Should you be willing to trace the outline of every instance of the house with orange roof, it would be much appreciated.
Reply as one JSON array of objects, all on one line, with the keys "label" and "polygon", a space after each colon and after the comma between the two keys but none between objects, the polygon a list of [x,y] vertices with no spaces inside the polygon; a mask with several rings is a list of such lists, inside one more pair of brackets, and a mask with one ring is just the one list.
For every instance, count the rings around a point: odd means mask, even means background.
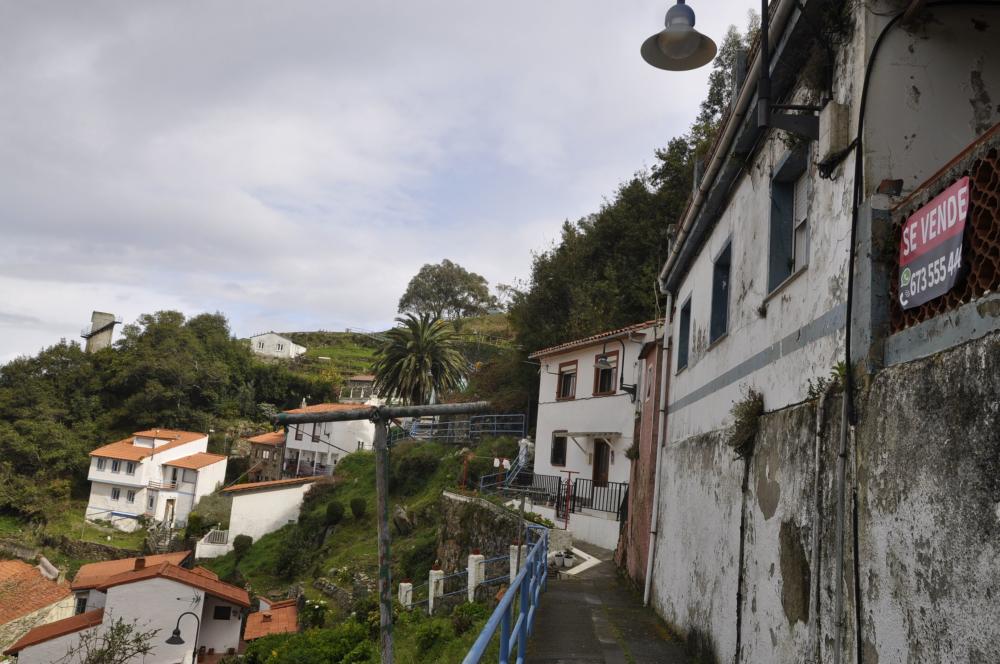
[{"label": "house with orange roof", "polygon": [[[70,589],[74,595],[74,614],[80,614],[103,606],[103,595],[95,589],[100,587],[109,579],[119,574],[134,569],[139,558],[126,558],[85,564],[80,567],[70,585]],[[184,567],[189,565],[192,554],[191,550],[161,554],[142,556],[144,566],[154,566],[165,562]]]},{"label": "house with orange roof", "polygon": [[248,615],[244,632],[244,640],[249,641],[276,634],[295,633],[300,630],[298,622],[298,599],[291,599],[272,603],[268,603],[262,599],[260,610]]},{"label": "house with orange roof", "polygon": [[[5,650],[3,654],[17,656],[18,664],[48,664],[60,660],[81,642],[82,635],[91,634],[98,638],[119,618],[127,624],[136,621],[144,631],[157,630],[151,642],[152,651],[143,657],[143,664],[192,663],[201,655],[219,655],[237,652],[240,644],[243,615],[250,607],[250,597],[244,589],[220,581],[215,574],[202,568],[186,569],[166,560],[148,565],[149,558],[133,558],[130,567],[103,578],[92,590],[91,599],[83,613],[34,628]],[[91,568],[88,579],[96,576]]]},{"label": "house with orange roof", "polygon": [[254,482],[281,479],[283,475],[285,444],[286,433],[282,431],[274,431],[253,436],[247,439],[250,447],[249,459],[251,464],[247,474],[248,478]]},{"label": "house with orange roof", "polygon": [[208,437],[205,433],[160,429],[136,432],[128,438],[105,445],[92,451],[88,478],[92,485],[85,518],[92,521],[107,521],[120,530],[132,531],[138,528],[142,518],[176,527],[183,527],[192,508],[200,498],[212,492],[224,482],[227,457],[207,452]]},{"label": "house with orange roof", "polygon": [[[372,449],[374,438],[374,425],[369,419],[339,422],[321,422],[286,426],[285,439],[283,477],[330,475],[338,461],[344,456],[355,451]],[[292,413],[320,413],[365,408],[376,402],[356,403],[323,403],[307,405],[304,399],[300,408],[285,412]]]},{"label": "house with orange roof", "polygon": [[0,650],[5,649],[22,637],[30,629],[71,616],[73,612],[73,596],[68,584],[63,581],[57,581],[58,573],[50,567],[43,570],[43,565],[35,566],[19,560],[2,560],[0,564]]},{"label": "house with orange roof", "polygon": [[532,463],[521,463],[512,468],[519,483],[531,484],[549,496],[547,505],[534,505],[533,510],[555,521],[564,521],[568,509],[574,538],[613,550],[618,542],[620,510],[627,495],[631,471],[630,450],[638,441],[643,411],[659,407],[652,397],[656,382],[655,357],[656,340],[663,340],[664,321],[647,321],[563,343],[531,353],[528,358],[539,362],[540,370],[536,438]]},{"label": "house with orange roof", "polygon": [[246,534],[255,541],[265,535],[297,521],[305,494],[313,484],[324,479],[323,477],[300,477],[233,485],[222,490],[222,494],[233,497],[228,530],[212,530],[198,542],[195,554],[198,559],[211,558],[223,555],[232,550],[235,537]]}]

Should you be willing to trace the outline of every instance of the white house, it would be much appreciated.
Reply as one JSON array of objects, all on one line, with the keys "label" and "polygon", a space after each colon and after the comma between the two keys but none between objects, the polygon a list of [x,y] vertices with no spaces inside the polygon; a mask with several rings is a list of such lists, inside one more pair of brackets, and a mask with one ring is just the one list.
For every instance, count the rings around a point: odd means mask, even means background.
[{"label": "white house", "polygon": [[157,630],[151,642],[153,650],[142,658],[143,664],[190,664],[201,654],[209,655],[235,653],[239,647],[243,615],[250,605],[248,593],[241,588],[220,581],[214,573],[203,568],[185,569],[169,562],[147,565],[144,558],[133,559],[132,569],[117,574],[107,579],[91,593],[86,612],[33,629],[4,653],[17,656],[19,664],[49,664],[56,661],[75,664],[82,660],[80,654],[65,660],[67,653],[77,648],[86,633],[97,637],[119,618],[128,624],[135,620],[138,628],[144,631]]},{"label": "white house", "polygon": [[86,515],[87,520],[107,520],[120,530],[131,531],[138,527],[140,516],[175,527],[183,526],[193,506],[203,496],[211,493],[224,482],[227,457],[206,452],[208,439],[205,433],[157,429],[134,433],[131,437],[100,447],[90,453],[91,461],[88,477],[92,485]]},{"label": "white house", "polygon": [[296,344],[286,337],[273,332],[267,332],[251,336],[249,339],[250,348],[256,354],[269,357],[291,359],[300,356],[308,350],[303,346]]},{"label": "white house", "polygon": [[[73,594],[73,614],[80,614],[86,612],[92,591],[97,594],[97,589],[110,579],[115,576],[134,569],[138,558],[125,558],[84,564],[79,568],[70,585],[70,589]],[[151,567],[167,562],[179,566],[187,566],[191,555],[191,551],[181,551],[162,554],[143,556],[145,566]]]},{"label": "white house", "polygon": [[[640,354],[646,344],[662,336],[663,322],[650,321],[572,341],[534,352],[529,357],[540,363],[540,379],[533,484],[547,488],[565,500],[566,488],[559,489],[559,482],[571,478],[571,528],[577,538],[608,548],[617,544],[619,511],[626,494],[631,464],[626,454],[635,441],[636,424],[646,377],[640,367]],[[563,519],[557,512],[564,507],[561,500],[546,517]],[[546,509],[536,505],[535,511]]]},{"label": "white house", "polygon": [[[354,421],[315,423],[289,425],[286,431],[283,475],[287,477],[330,475],[339,459],[351,452],[372,448],[374,437],[374,424],[366,419]],[[317,413],[357,409],[373,403],[369,400],[366,404],[352,403],[323,403],[303,406],[286,412],[294,414],[301,413]]]},{"label": "white house", "polygon": [[305,477],[241,484],[228,487],[222,492],[233,497],[228,531],[212,531],[205,535],[196,547],[196,557],[200,559],[218,557],[232,550],[234,538],[240,535],[250,536],[254,541],[267,534],[298,520],[300,508],[305,494],[319,477]]}]

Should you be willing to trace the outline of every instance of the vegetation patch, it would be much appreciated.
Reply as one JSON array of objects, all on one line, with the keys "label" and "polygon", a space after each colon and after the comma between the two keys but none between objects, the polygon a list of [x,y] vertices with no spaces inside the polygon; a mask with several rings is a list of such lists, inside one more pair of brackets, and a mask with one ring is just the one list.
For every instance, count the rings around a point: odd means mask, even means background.
[{"label": "vegetation patch", "polygon": [[764,411],[764,401],[761,393],[752,388],[748,388],[743,399],[735,402],[731,410],[734,421],[725,441],[735,452],[738,458],[749,458],[753,453],[757,433],[759,429],[759,420]]}]

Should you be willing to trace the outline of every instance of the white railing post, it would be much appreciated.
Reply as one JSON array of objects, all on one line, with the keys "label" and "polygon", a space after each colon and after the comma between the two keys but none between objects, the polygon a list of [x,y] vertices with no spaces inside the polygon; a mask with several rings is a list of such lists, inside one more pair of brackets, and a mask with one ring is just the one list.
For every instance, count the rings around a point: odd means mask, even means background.
[{"label": "white railing post", "polygon": [[402,582],[399,584],[398,591],[399,601],[401,605],[407,609],[411,609],[412,605],[413,584],[410,582]]},{"label": "white railing post", "polygon": [[485,563],[484,565],[485,556],[477,553],[471,553],[468,558],[467,576],[468,582],[468,602],[475,602],[475,596],[476,588],[483,583],[484,579]]},{"label": "white railing post", "polygon": [[443,580],[444,574],[443,570],[437,569],[433,569],[429,571],[428,590],[428,614],[433,615],[435,599],[444,595],[444,584]]},{"label": "white railing post", "polygon": [[520,566],[522,567],[526,564],[527,549],[527,545],[520,545],[512,544],[509,548],[510,553],[509,564],[510,567],[509,576],[510,583],[512,583],[520,570],[518,566],[518,560],[520,560]]}]

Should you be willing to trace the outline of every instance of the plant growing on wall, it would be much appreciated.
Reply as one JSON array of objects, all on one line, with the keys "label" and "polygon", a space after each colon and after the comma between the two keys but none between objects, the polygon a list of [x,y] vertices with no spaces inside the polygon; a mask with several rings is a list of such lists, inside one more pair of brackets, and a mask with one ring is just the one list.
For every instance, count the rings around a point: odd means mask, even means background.
[{"label": "plant growing on wall", "polygon": [[137,626],[138,620],[126,622],[120,617],[110,622],[110,626],[105,630],[85,630],[80,633],[80,637],[76,644],[70,648],[62,659],[58,660],[58,664],[125,664],[153,652],[152,642],[159,630],[144,631]]},{"label": "plant growing on wall", "polygon": [[764,412],[764,401],[761,393],[752,388],[747,388],[744,398],[734,403],[731,411],[734,421],[726,440],[727,444],[734,450],[738,458],[748,458],[752,456],[756,437],[759,427],[759,418]]}]

